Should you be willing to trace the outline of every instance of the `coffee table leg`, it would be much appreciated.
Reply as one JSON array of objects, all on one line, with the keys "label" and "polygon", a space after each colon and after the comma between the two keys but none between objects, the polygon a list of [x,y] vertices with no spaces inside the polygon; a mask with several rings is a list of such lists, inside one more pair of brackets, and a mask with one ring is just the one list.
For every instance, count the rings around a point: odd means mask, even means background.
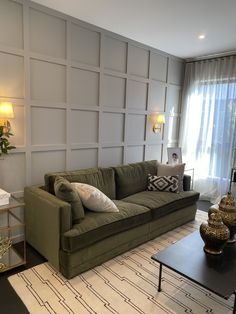
[{"label": "coffee table leg", "polygon": [[161,290],[161,283],[162,269],[162,265],[160,262],[159,273],[159,278],[158,291],[159,293]]},{"label": "coffee table leg", "polygon": [[233,314],[236,314],[236,292],[235,290],[234,295],[235,295],[234,302]]}]

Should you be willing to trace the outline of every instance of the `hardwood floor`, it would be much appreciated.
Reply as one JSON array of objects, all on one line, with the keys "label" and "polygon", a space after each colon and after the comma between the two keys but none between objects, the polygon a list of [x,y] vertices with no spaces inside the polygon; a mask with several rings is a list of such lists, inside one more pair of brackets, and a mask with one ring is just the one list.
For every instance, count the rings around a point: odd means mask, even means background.
[{"label": "hardwood floor", "polygon": [[209,207],[212,205],[209,201],[198,201],[197,204],[198,205],[198,209],[203,211],[208,212]]},{"label": "hardwood floor", "polygon": [[10,276],[27,269],[37,265],[46,261],[45,259],[29,245],[27,245],[27,250],[26,248],[27,256],[27,264],[23,266],[18,267],[6,272],[0,273],[0,313],[5,314],[25,314],[29,313],[28,311],[14,290],[9,283],[7,279]]}]

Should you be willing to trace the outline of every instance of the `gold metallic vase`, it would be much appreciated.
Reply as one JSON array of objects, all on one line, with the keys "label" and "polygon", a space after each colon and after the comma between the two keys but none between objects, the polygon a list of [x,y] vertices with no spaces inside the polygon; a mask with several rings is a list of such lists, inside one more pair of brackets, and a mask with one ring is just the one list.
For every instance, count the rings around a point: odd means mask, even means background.
[{"label": "gold metallic vase", "polygon": [[223,224],[223,222],[221,216],[218,211],[209,215],[208,223],[202,223],[200,227],[200,234],[205,244],[204,249],[205,252],[210,254],[217,255],[222,253],[223,252],[223,248],[230,236],[230,232],[227,226]]},{"label": "gold metallic vase", "polygon": [[219,204],[220,205],[215,205],[211,206],[209,210],[209,214],[220,211],[219,212],[220,214],[224,224],[229,228],[230,232],[230,239],[226,242],[233,245],[236,241],[235,237],[236,229],[236,204],[234,198],[231,193],[232,192],[228,192],[227,195],[223,196]]}]

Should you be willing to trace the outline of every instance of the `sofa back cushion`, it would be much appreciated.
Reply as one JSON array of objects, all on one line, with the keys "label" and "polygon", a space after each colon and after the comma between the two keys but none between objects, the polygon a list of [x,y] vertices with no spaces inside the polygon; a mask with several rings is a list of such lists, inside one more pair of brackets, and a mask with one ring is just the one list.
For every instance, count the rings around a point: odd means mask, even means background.
[{"label": "sofa back cushion", "polygon": [[121,199],[130,195],[143,191],[147,189],[148,178],[148,174],[156,175],[157,171],[157,163],[156,159],[151,161],[147,161],[125,165],[118,166],[113,168],[115,172],[116,190],[116,198]]},{"label": "sofa back cushion", "polygon": [[111,168],[91,168],[89,169],[85,169],[73,171],[59,172],[49,173],[45,174],[45,188],[50,194],[55,194],[54,188],[54,184],[56,176],[64,177],[66,179],[70,182],[76,182],[85,183],[93,186],[97,188],[101,191],[107,196],[111,199],[115,199],[116,194],[115,187],[114,170]]}]

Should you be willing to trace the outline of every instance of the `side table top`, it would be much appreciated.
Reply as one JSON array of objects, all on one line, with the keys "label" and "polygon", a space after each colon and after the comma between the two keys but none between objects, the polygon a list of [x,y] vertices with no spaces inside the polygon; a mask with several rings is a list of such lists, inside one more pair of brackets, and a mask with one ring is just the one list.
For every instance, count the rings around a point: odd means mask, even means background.
[{"label": "side table top", "polygon": [[0,211],[4,211],[15,208],[19,207],[23,207],[25,204],[24,202],[15,198],[11,196],[9,199],[9,204],[4,205],[0,206]]}]

